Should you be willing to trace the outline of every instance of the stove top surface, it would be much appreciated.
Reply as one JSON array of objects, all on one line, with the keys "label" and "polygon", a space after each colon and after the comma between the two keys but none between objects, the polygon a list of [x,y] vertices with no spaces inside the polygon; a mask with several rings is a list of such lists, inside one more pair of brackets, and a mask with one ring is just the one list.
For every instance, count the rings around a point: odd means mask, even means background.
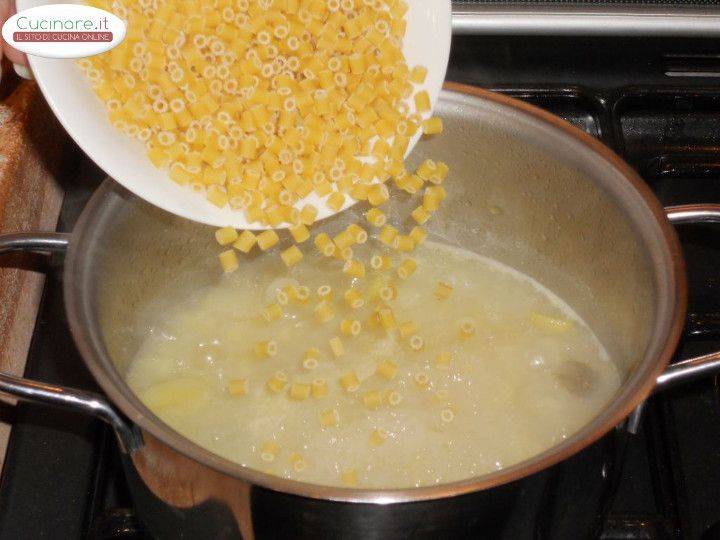
[{"label": "stove top surface", "polygon": [[[464,37],[455,39],[448,79],[495,89],[547,109],[602,140],[635,167],[665,205],[720,201],[720,69],[720,44],[698,41],[628,40]],[[505,538],[580,538],[588,535],[605,539],[720,538],[720,391],[717,379],[706,379],[650,398],[639,433],[632,435],[620,429],[572,459],[545,472],[519,503],[517,515],[509,516]],[[112,434],[98,421],[40,406],[20,404],[15,411],[13,432],[0,490],[0,538],[148,538],[147,533],[135,518]],[[682,226],[679,231],[688,266],[690,288],[688,326],[675,360],[720,349],[720,231],[716,226]],[[76,352],[64,317],[60,261],[55,261],[49,274],[26,370],[26,377],[88,389],[98,389]],[[74,173],[73,188],[66,194],[59,230],[70,231],[86,200],[105,175],[85,159]]]}]

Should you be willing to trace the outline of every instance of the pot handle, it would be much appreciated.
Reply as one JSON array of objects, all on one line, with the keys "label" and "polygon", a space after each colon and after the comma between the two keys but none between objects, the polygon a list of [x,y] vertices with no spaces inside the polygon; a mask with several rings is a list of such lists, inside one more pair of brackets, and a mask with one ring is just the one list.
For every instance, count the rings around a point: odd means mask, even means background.
[{"label": "pot handle", "polygon": [[[720,372],[720,351],[678,362],[671,365],[657,378],[656,391],[661,391],[692,380]],[[665,209],[668,220],[674,225],[704,223],[720,223],[720,204],[698,204],[692,205],[671,206]]]},{"label": "pot handle", "polygon": [[[23,401],[47,404],[97,417],[111,426],[116,434],[120,448],[124,452],[131,452],[142,446],[142,439],[138,429],[127,422],[124,418],[102,395],[92,392],[44,383],[10,375],[0,372],[0,391]],[[0,235],[0,255],[13,252],[60,253],[64,253],[68,247],[70,235],[66,233],[20,233]]]}]

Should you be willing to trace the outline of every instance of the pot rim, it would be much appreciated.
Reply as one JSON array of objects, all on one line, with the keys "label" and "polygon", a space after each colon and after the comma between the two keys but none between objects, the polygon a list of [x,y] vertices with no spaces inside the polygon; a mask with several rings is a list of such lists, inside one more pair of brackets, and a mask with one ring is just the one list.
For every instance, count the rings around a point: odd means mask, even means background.
[{"label": "pot rim", "polygon": [[160,420],[136,398],[132,392],[122,393],[117,384],[126,385],[117,372],[110,373],[99,359],[107,356],[104,347],[96,345],[87,327],[83,323],[82,292],[74,276],[81,250],[77,238],[83,234],[91,217],[102,204],[108,192],[117,189],[113,180],[107,179],[92,197],[77,222],[66,257],[64,291],[68,322],[76,344],[86,365],[110,400],[135,424],[163,443],[201,464],[229,476],[272,490],[305,497],[350,503],[388,504],[440,499],[483,490],[515,481],[540,471],[568,458],[596,441],[623,421],[654,389],[657,377],[664,371],[675,350],[683,327],[687,300],[687,288],[685,271],[680,244],[674,229],[667,219],[663,208],[649,187],[631,167],[601,142],[562,119],[537,107],[505,95],[463,84],[448,82],[443,89],[462,95],[479,98],[519,112],[556,130],[582,144],[605,161],[620,174],[640,196],[650,212],[661,235],[662,245],[672,264],[667,267],[672,310],[670,327],[660,342],[660,349],[653,366],[620,405],[608,405],[602,412],[612,411],[590,431],[592,421],[561,443],[533,457],[504,469],[472,478],[433,486],[399,489],[365,489],[325,486],[292,480],[264,473],[225,459],[205,449],[181,435]]}]

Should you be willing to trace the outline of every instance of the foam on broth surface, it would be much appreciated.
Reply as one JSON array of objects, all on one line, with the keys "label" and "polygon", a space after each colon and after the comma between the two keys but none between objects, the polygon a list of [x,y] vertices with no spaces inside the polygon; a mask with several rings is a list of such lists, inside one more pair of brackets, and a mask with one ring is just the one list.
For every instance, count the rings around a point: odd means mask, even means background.
[{"label": "foam on broth surface", "polygon": [[[253,468],[299,480],[326,485],[341,485],[341,471],[355,469],[359,487],[394,488],[429,485],[469,478],[517,463],[555,445],[590,421],[611,398],[620,385],[619,373],[590,329],[559,298],[533,280],[501,264],[463,250],[429,242],[414,250],[419,269],[407,282],[398,282],[393,271],[370,271],[361,284],[368,299],[390,281],[396,284],[399,298],[391,303],[398,322],[413,320],[426,343],[422,351],[411,350],[407,340],[366,324],[371,307],[350,311],[341,296],[352,280],[329,266],[338,262],[309,255],[291,271],[291,278],[311,288],[311,300],[305,305],[286,306],[283,318],[268,324],[259,314],[274,297],[275,286],[286,284],[288,273],[273,257],[261,256],[244,263],[236,273],[225,276],[212,286],[189,293],[167,308],[167,301],[150,310],[151,327],[127,374],[127,381],[139,396],[162,420],[190,439],[224,457]],[[328,380],[329,396],[298,401],[268,391],[265,382],[278,370],[285,370],[290,381],[310,382],[320,376]],[[360,318],[364,328],[358,337],[341,336],[347,353],[335,360],[328,345],[344,317]],[[318,285],[332,285],[337,316],[329,323],[319,323],[313,315]],[[362,394],[369,390],[397,390],[403,397],[401,404],[370,410],[363,405]],[[277,356],[260,360],[253,351],[256,341],[274,339],[280,348]],[[362,381],[358,392],[345,393],[337,379],[353,369]],[[302,368],[303,353],[312,346],[321,349],[320,365],[311,371]],[[374,373],[378,364],[388,358],[399,366],[395,378],[389,381]],[[339,411],[340,426],[321,429],[319,413],[328,409]],[[226,390],[231,379],[248,378],[249,394],[235,397]],[[459,339],[459,320],[471,316],[476,323],[476,334],[468,339]],[[447,300],[438,300],[432,295],[438,281],[450,282],[455,288]],[[279,449],[272,462],[261,459],[262,445],[273,440]],[[371,433],[378,428],[388,431],[388,438],[378,447],[370,443]],[[436,366],[436,356],[444,351],[453,357],[448,369]],[[429,377],[429,388],[420,388],[414,378],[422,372]],[[299,472],[293,466],[292,455],[301,455],[307,466]],[[455,417],[446,422],[448,409]]]}]

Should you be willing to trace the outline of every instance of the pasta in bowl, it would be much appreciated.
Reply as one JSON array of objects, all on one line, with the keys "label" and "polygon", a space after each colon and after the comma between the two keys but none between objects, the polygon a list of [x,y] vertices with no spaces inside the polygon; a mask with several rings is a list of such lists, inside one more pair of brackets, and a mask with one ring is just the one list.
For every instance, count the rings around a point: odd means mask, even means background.
[{"label": "pasta in bowl", "polygon": [[[265,2],[224,2],[227,23],[223,18],[223,9],[191,2],[163,3],[157,15],[152,3],[93,2],[130,19],[126,41],[114,50],[81,63],[95,80],[90,83],[82,70],[71,61],[30,57],[32,70],[55,115],[85,152],[119,183],[151,203],[186,218],[213,225],[255,229],[282,226],[289,216],[261,213],[255,208],[265,200],[243,201],[243,209],[238,208],[241,198],[235,191],[235,208],[231,208],[228,179],[237,177],[239,166],[245,173],[252,158],[273,144],[264,135],[276,135],[296,109],[305,112],[297,126],[317,134],[330,124],[322,115],[341,119],[334,107],[350,97],[350,88],[365,116],[362,125],[378,122],[367,115],[376,108],[361,105],[375,96],[375,85],[357,88],[353,79],[360,71],[367,80],[368,72],[389,81],[396,75],[384,74],[382,65],[366,65],[364,56],[351,62],[334,59],[331,52],[355,47],[357,39],[341,36],[354,33],[338,21],[340,31],[325,32],[324,39],[333,38],[328,55],[304,51],[306,32],[314,32],[318,42],[323,29],[310,24],[306,30],[295,10],[311,18],[317,4],[328,10],[326,2],[267,2],[269,17],[251,11]],[[408,19],[402,40],[375,40],[390,57],[406,66],[427,66],[427,75],[417,89],[424,95],[419,106],[424,112],[435,103],[445,75],[450,45],[450,0],[411,3],[407,14],[398,12],[395,16]],[[300,48],[294,60],[280,70],[291,75],[305,71],[319,84],[299,91],[293,84],[272,88],[270,104],[267,91],[257,93],[243,124],[240,106],[250,100],[241,96],[255,83],[241,78],[239,73],[267,81],[261,70],[269,63],[238,57],[245,42],[266,50],[265,40]],[[293,182],[284,206],[301,207],[301,202],[317,206],[319,219],[354,204],[349,185],[337,185],[329,166],[319,167],[308,160],[285,173],[322,172],[327,180],[317,189]],[[249,22],[250,37],[234,23],[247,5],[259,27]],[[301,140],[309,150],[337,154],[336,141],[313,143]],[[292,35],[284,36],[290,24],[272,22],[277,14],[304,27]],[[260,163],[261,174],[280,174],[277,159]],[[369,154],[372,162],[372,149],[347,146],[347,156]],[[44,0],[20,0],[20,9],[44,4]],[[390,136],[386,122],[370,137]],[[363,3],[350,3],[352,15],[366,9]],[[175,26],[181,25],[183,39],[192,38],[180,47]],[[229,148],[236,160],[218,165]],[[115,109],[109,122],[107,108],[95,94]],[[314,120],[306,122],[308,106],[312,106]],[[392,33],[389,22],[377,34]],[[418,139],[419,133],[407,141],[408,150]],[[394,0],[380,5],[386,6],[405,5]],[[282,95],[277,89],[287,87],[292,95]],[[354,114],[347,123],[360,127]],[[211,116],[213,126],[198,120]],[[401,99],[414,107],[411,95]],[[220,135],[205,143],[215,129]],[[362,173],[376,178],[376,170]],[[274,67],[273,78],[283,75]],[[194,85],[185,87],[191,74]],[[222,56],[228,63],[211,60]],[[120,108],[128,114],[118,119]],[[280,109],[288,113],[279,121]],[[348,49],[341,57],[353,55]],[[237,115],[236,122],[225,122]],[[178,147],[182,143],[196,148]],[[281,139],[291,142],[283,133]]]}]

